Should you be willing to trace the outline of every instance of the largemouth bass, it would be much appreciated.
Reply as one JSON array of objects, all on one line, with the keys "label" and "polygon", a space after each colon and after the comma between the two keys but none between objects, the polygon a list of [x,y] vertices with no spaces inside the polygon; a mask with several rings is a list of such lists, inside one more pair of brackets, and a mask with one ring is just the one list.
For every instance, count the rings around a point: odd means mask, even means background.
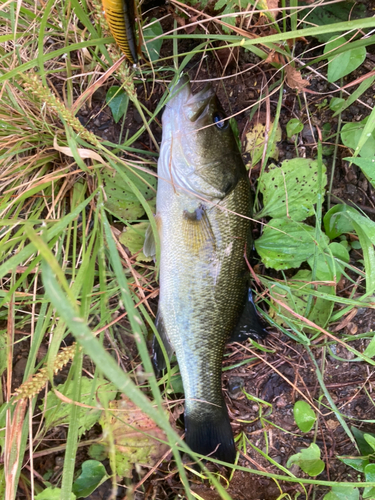
[{"label": "largemouth bass", "polygon": [[[248,274],[244,255],[251,241],[250,232],[251,197],[249,179],[232,131],[212,88],[207,87],[196,95],[192,94],[189,79],[184,75],[173,90],[173,96],[167,104],[162,118],[163,130],[158,170],[157,209],[156,220],[161,243],[160,264],[160,295],[156,326],[168,356],[175,350],[185,393],[185,415],[186,443],[195,451],[203,455],[211,454],[221,460],[233,463],[236,455],[232,431],[221,388],[221,376],[224,347],[237,324],[237,332],[254,333],[261,337],[265,333],[259,321],[253,303],[249,301],[242,322],[240,318],[248,293]],[[154,339],[154,363],[158,371],[166,367],[161,346]],[[149,245],[146,237],[145,252]]]}]

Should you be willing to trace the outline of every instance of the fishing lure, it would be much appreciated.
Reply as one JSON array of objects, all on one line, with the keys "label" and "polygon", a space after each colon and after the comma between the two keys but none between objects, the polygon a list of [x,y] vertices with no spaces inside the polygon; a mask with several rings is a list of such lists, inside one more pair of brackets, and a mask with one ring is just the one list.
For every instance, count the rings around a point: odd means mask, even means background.
[{"label": "fishing lure", "polygon": [[138,61],[137,48],[134,29],[135,19],[135,9],[134,0],[102,0],[103,10],[111,32],[115,40],[118,45],[128,58],[132,64],[136,64]]}]

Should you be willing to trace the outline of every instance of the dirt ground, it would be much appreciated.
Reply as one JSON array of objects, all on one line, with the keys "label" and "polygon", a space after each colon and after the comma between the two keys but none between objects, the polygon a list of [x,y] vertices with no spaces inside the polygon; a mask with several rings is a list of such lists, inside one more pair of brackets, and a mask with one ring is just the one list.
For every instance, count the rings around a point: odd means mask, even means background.
[{"label": "dirt ground", "polygon": [[[353,445],[331,411],[324,405],[328,402],[324,397],[318,402],[322,394],[311,359],[301,345],[275,329],[269,329],[270,333],[264,344],[267,349],[257,360],[224,372],[223,386],[235,436],[242,430],[254,446],[268,455],[277,463],[285,467],[289,457],[312,442],[314,433],[301,434],[294,421],[293,405],[300,398],[299,389],[320,409],[316,442],[322,451],[322,458],[327,466],[318,479],[338,481],[356,481],[364,478],[336,458],[342,455],[357,455]],[[363,363],[351,362],[352,356],[338,344],[332,346],[341,361],[331,356],[320,341],[311,347],[319,363],[324,362],[324,380],[333,400],[348,423],[373,432],[373,424],[360,425],[358,420],[375,420],[375,372]],[[287,140],[284,125],[295,116],[306,124],[298,143],[298,153],[309,158],[316,155],[317,129],[329,122],[331,136],[337,127],[337,118],[333,118],[328,105],[320,106],[335,87],[317,75],[311,74],[306,101],[288,86],[284,86],[284,97],[281,115],[282,139],[279,145],[279,161],[296,157],[295,143]],[[243,111],[256,102],[262,89],[277,78],[275,70],[266,65],[254,68],[255,58],[241,49],[230,62],[225,71],[225,76],[240,74],[213,84],[227,114],[236,114],[241,138],[245,137],[250,125],[249,110]],[[332,175],[332,148],[327,148],[328,154],[324,156],[329,179],[333,174],[332,203],[341,202],[358,205],[373,221],[375,214],[375,192],[358,168],[347,164],[342,158],[349,156],[349,151],[340,146]],[[114,123],[110,110],[105,104],[106,86],[94,94],[91,104],[80,111],[79,118],[85,126],[103,139],[116,143],[120,142],[121,125]],[[144,484],[144,492],[135,492],[134,499],[171,499],[184,497],[183,490],[173,463],[166,459]],[[279,486],[271,479],[237,471],[230,482],[228,493],[236,500],[274,500],[280,495]],[[50,482],[57,482],[62,470],[64,452],[48,454],[48,448],[58,446],[66,441],[67,429],[59,426],[41,442],[33,462],[35,470],[41,477],[51,472]],[[199,59],[192,59],[188,69],[192,80],[201,81],[221,77],[225,63],[210,52],[200,66]],[[375,314],[373,310],[359,309],[347,325],[330,325],[331,331],[340,326],[337,336],[366,333],[375,329]],[[280,473],[279,469],[263,457],[259,451],[247,445],[246,451],[240,454],[239,465],[267,472]],[[343,113],[343,122],[359,121],[369,114],[374,104],[374,86],[361,99],[363,104],[355,103]],[[14,363],[14,387],[21,383],[28,353],[28,344],[26,340],[16,343]],[[233,366],[253,356],[244,345],[228,345],[224,366]],[[150,99],[145,99],[151,88],[140,84],[137,89],[140,100],[152,111],[164,93],[164,86],[156,84]],[[215,500],[221,497],[206,483],[190,473],[192,489],[206,500]],[[131,137],[141,125],[141,118],[130,104],[124,127]],[[105,483],[89,496],[88,500],[104,500],[110,498],[110,483]],[[372,68],[374,56],[370,53],[365,63],[351,78],[355,80]],[[147,134],[143,134],[134,146],[140,149],[155,149]],[[238,387],[243,387],[248,394],[268,402],[270,406],[263,405],[263,418],[259,417],[259,403],[246,397]],[[353,285],[344,277],[340,283],[340,292],[345,298],[350,295]],[[300,486],[285,482],[280,484],[282,491],[294,497]],[[101,431],[100,426],[94,426],[81,441],[89,441],[98,437]],[[352,250],[351,263],[360,267],[361,253]],[[79,450],[77,463],[87,459],[87,449],[83,445]],[[154,122],[151,129],[160,144],[161,128]],[[275,114],[277,99],[271,97],[269,105],[271,117]],[[315,500],[321,499],[328,490],[318,487],[315,491]],[[145,471],[134,471],[133,484],[139,483]],[[359,338],[352,346],[363,352],[366,344]],[[225,469],[209,466],[227,479],[230,473]],[[116,499],[126,498],[126,487],[120,487]],[[56,378],[55,383],[62,383],[67,369]],[[18,499],[26,499],[21,483]],[[256,269],[265,274],[270,273],[261,264]],[[254,226],[254,237],[260,236],[260,228]],[[301,470],[292,468],[292,472],[303,478]],[[307,106],[311,116],[312,130],[307,119]],[[258,171],[253,171],[252,184],[255,185]],[[172,49],[167,43],[162,50],[167,53]],[[123,354],[123,363],[129,362],[129,355]],[[194,90],[199,90],[205,84],[197,83]],[[88,371],[92,369],[90,361],[86,359]],[[325,146],[330,146],[335,142],[331,138]],[[155,16],[162,17],[163,7]],[[133,359],[137,360],[137,353],[133,350]],[[19,332],[19,341],[25,333]],[[301,52],[307,47],[300,45]],[[266,112],[265,105],[260,111]],[[360,285],[356,293],[361,293]],[[45,352],[40,352],[41,359]]]}]

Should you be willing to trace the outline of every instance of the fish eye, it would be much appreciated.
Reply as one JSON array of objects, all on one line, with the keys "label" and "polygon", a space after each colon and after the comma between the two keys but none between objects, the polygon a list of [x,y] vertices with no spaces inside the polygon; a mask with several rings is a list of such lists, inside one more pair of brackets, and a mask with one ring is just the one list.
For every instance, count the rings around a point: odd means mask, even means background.
[{"label": "fish eye", "polygon": [[229,120],[226,121],[222,121],[226,118],[225,117],[222,113],[218,112],[214,112],[213,117],[213,121],[218,129],[223,130],[227,129],[229,124]]}]

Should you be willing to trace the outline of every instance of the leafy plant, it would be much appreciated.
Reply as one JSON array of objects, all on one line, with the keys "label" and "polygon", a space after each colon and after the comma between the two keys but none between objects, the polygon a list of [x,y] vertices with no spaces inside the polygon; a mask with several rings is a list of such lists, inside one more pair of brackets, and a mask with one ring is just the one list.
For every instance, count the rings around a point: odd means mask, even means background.
[{"label": "leafy plant", "polygon": [[163,38],[161,38],[163,31],[162,27],[160,23],[157,19],[153,18],[150,25],[143,30],[143,37],[146,43],[142,48],[143,52],[150,58],[151,62],[155,62],[159,59],[160,55],[160,51],[163,43]]},{"label": "leafy plant", "polygon": [[359,489],[354,487],[350,488],[344,487],[337,485],[338,486],[333,486],[330,492],[324,496],[324,500],[359,500]]},{"label": "leafy plant", "polygon": [[147,222],[139,222],[141,223],[131,225],[130,227],[126,228],[119,238],[120,242],[128,248],[131,254],[137,254],[136,259],[138,261],[150,261],[153,259],[145,256],[142,250],[144,245],[145,237],[147,231],[150,227],[150,224]]},{"label": "leafy plant", "polygon": [[[249,153],[251,158],[251,162],[248,166],[248,168],[254,167],[262,158],[265,144],[266,130],[266,125],[260,121],[255,121],[251,125],[249,130],[246,135],[246,141],[245,152]],[[281,139],[282,133],[280,125],[271,121],[268,134],[268,139],[272,138],[273,128],[275,125],[274,138],[272,144],[270,144],[268,156],[276,160],[278,159],[278,151],[277,144]]]},{"label": "leafy plant", "polygon": [[299,120],[296,118],[291,118],[293,119],[289,120],[286,126],[286,130],[288,138],[290,138],[295,135],[299,133],[303,130],[303,123]]},{"label": "leafy plant", "polygon": [[293,408],[293,412],[296,423],[299,428],[302,432],[309,432],[312,428],[317,418],[315,413],[312,409],[310,405],[305,401],[301,400],[296,402]]},{"label": "leafy plant", "polygon": [[[361,431],[355,427],[351,428],[362,456],[357,458],[351,457],[338,457],[342,462],[359,472],[364,473],[367,481],[374,481],[375,473],[375,463],[371,463],[371,461],[375,460],[375,435]],[[356,487],[351,491],[347,492],[348,497],[344,497],[344,492],[339,486],[334,486],[331,492],[324,497],[324,500],[333,500],[345,498],[354,499],[359,499],[359,491]],[[364,488],[362,495],[362,498],[373,498],[375,494],[375,487],[369,486]]]},{"label": "leafy plant", "polygon": [[129,400],[124,396],[122,400],[110,402],[110,411],[103,415],[101,422],[103,430],[103,438],[115,451],[114,455],[111,455],[112,469],[120,478],[124,477],[128,478],[132,477],[132,471],[135,465],[140,466],[140,465],[153,466],[165,453],[170,448],[165,442],[167,438],[165,432],[156,425],[154,421],[140,410]]},{"label": "leafy plant", "polygon": [[121,118],[126,114],[128,108],[129,102],[129,97],[125,91],[118,86],[113,86],[108,89],[106,96],[106,102],[110,108],[112,112],[113,119],[117,124]]},{"label": "leafy plant", "polygon": [[105,209],[117,217],[126,221],[140,219],[145,213],[144,205],[140,200],[139,194],[134,192],[136,189],[154,212],[155,209],[156,177],[147,172],[143,171],[127,170],[119,172],[114,173],[108,172],[104,172],[103,176],[104,182],[104,189],[106,194]]},{"label": "leafy plant", "polygon": [[[116,390],[114,386],[104,379],[90,379],[86,377],[82,377],[80,403],[85,405],[78,410],[77,416],[78,422],[78,434],[81,435],[98,422],[101,415],[101,409],[96,409],[97,402],[101,402],[104,407],[108,405],[109,400],[116,395]],[[73,399],[74,388],[70,382],[65,382],[64,384],[57,386],[55,390],[49,391],[46,399],[40,407],[45,410],[45,428],[47,430],[58,425],[68,424],[70,420],[70,410],[71,406],[68,402],[64,401],[65,397],[69,402]]]},{"label": "leafy plant", "polygon": [[82,470],[80,475],[74,482],[72,487],[72,491],[77,499],[80,498],[85,498],[89,496],[94,491],[105,481],[109,478],[107,474],[103,464],[95,460],[88,460],[82,463]]},{"label": "leafy plant", "polygon": [[[352,48],[350,42],[349,44],[344,36],[338,37],[339,36],[334,36],[329,39],[325,46],[324,53],[328,55],[328,69],[327,78],[329,82],[334,82],[356,70],[364,61],[366,56],[366,50],[364,47]],[[346,44],[346,51],[330,58],[329,53],[338,47],[345,46]]]},{"label": "leafy plant", "polygon": [[[61,489],[56,487],[47,487],[35,497],[35,500],[60,500],[61,498]],[[77,497],[75,496],[73,492],[71,492],[69,496],[69,500],[76,500]]]},{"label": "leafy plant", "polygon": [[[311,24],[322,26],[329,26],[333,24],[347,20],[350,15],[352,19],[360,19],[364,17],[365,13],[365,4],[360,4],[351,0],[344,1],[339,4],[332,4],[325,0],[319,9],[315,9],[307,10],[304,19],[307,23],[306,26],[310,26]],[[327,42],[331,38],[331,34],[328,30],[327,32],[316,35],[316,38],[323,43]],[[309,4],[308,0],[303,0],[299,4],[308,6]]]},{"label": "leafy plant", "polygon": [[[342,128],[341,134],[341,138],[344,145],[356,151],[356,153],[363,157],[372,159],[375,155],[375,136],[374,123],[367,117],[359,122],[349,123],[345,124]],[[364,140],[359,150],[358,146],[359,142],[364,136]]]},{"label": "leafy plant", "polygon": [[324,470],[325,464],[320,458],[321,453],[319,447],[315,443],[311,443],[309,447],[294,455],[289,458],[287,463],[287,467],[291,467],[293,464],[297,465],[306,473],[311,476],[317,476]]},{"label": "leafy plant", "polygon": [[[265,264],[275,268],[270,277],[256,270],[270,322],[299,343],[307,362],[310,358],[327,405],[351,439],[356,431],[345,428],[345,416],[338,411],[324,382],[325,345],[333,358],[335,338],[354,353],[353,363],[371,364],[375,351],[374,333],[360,333],[359,338],[366,344],[362,353],[351,348],[352,336],[327,330],[328,342],[305,324],[304,319],[325,327],[347,320],[355,308],[373,307],[373,226],[359,210],[333,207],[324,218],[324,232],[321,225],[326,174],[320,158],[293,160],[267,168],[269,158],[278,159],[282,134],[279,117],[295,103],[301,123],[308,123],[308,107],[313,95],[313,113],[329,113],[327,96],[317,104],[315,94],[302,95],[311,66],[318,80],[321,60],[332,71],[340,58],[345,72],[354,67],[347,55],[359,56],[374,40],[375,19],[365,16],[365,3],[324,3],[259,1],[217,2],[213,14],[205,1],[187,5],[175,16],[164,17],[162,25],[154,20],[138,34],[146,57],[136,68],[125,65],[105,25],[100,2],[59,1],[21,4],[4,2],[0,14],[2,20],[0,147],[0,374],[3,382],[0,405],[0,499],[15,500],[21,487],[26,498],[70,500],[90,494],[107,477],[100,462],[108,458],[112,465],[112,497],[116,497],[116,472],[130,479],[135,462],[150,467],[170,448],[174,462],[159,468],[152,492],[159,498],[173,493],[161,489],[177,486],[179,494],[190,500],[198,496],[188,481],[189,465],[181,461],[181,452],[190,452],[169,422],[165,407],[178,414],[176,395],[182,388],[176,366],[158,382],[153,375],[147,341],[153,322],[158,290],[154,264],[142,259],[141,250],[147,225],[157,235],[155,217],[155,166],[160,140],[160,113],[169,97],[168,84],[183,71],[194,70],[196,80],[217,79],[214,84],[228,113],[243,111],[239,127],[261,115],[263,126],[250,126],[247,149],[251,158],[252,182],[256,184],[258,162],[263,170],[259,186],[264,202],[255,215],[267,226],[257,245]],[[233,475],[265,475],[277,482],[331,488],[332,498],[357,498],[360,486],[367,497],[373,495],[373,440],[364,455],[344,458],[361,470],[367,481],[339,483],[296,476],[269,454],[268,429],[271,424],[275,432],[288,432],[271,421],[278,407],[245,392],[262,426],[261,446],[245,431],[237,435],[243,456]],[[342,143],[354,151],[350,162],[357,162],[371,182],[373,116],[355,128],[343,127]],[[95,136],[89,129],[100,108],[109,105],[115,128],[128,111],[140,117],[120,140]],[[341,101],[330,101],[340,127],[342,111],[362,97],[374,83],[373,74],[338,95]],[[238,369],[246,370],[255,362],[247,344],[225,355],[225,376]],[[314,38],[332,38],[348,40],[328,53],[317,47],[313,61],[308,47],[299,53],[299,47]],[[209,472],[202,461],[200,479],[228,500],[231,489],[221,485],[232,481]],[[253,470],[245,461],[249,446],[280,472]],[[38,468],[46,453],[63,453],[65,462],[43,477]],[[309,450],[293,460],[314,473],[320,459]],[[114,397],[117,393],[126,394],[140,422],[129,423],[130,408]],[[341,135],[332,128],[321,135],[336,149]],[[256,354],[264,360],[279,353],[276,347],[257,349]],[[363,262],[348,262],[348,250],[363,251]],[[87,446],[91,461],[79,463],[78,446]],[[232,68],[218,56],[233,51],[236,64]],[[344,275],[348,294],[339,294],[335,283]],[[283,87],[283,68],[293,69],[286,81],[293,89]],[[104,445],[95,431],[98,420],[103,424]],[[51,390],[43,394],[44,405],[36,398],[48,382]],[[314,351],[319,350],[321,364],[314,366]],[[154,478],[144,478],[144,495]],[[283,271],[301,264],[302,268],[282,275]],[[236,85],[245,99],[236,99]],[[58,430],[64,441],[53,441]],[[146,21],[136,12],[140,26]],[[360,288],[366,278],[366,295]],[[242,134],[235,138],[241,146]]]}]

